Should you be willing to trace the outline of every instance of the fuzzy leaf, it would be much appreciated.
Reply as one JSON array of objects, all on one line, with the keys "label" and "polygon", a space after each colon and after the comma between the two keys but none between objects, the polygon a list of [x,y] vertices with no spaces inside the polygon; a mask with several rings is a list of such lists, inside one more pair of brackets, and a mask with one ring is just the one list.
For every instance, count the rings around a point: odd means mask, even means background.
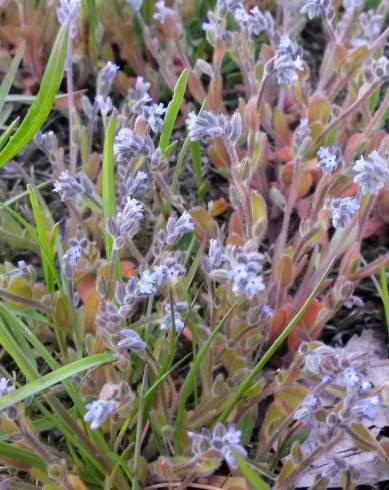
[{"label": "fuzzy leaf", "polygon": [[181,74],[177,81],[174,91],[173,97],[168,105],[164,120],[164,124],[162,129],[160,138],[159,147],[163,155],[167,156],[166,153],[176,120],[184,97],[187,84],[188,80],[188,71],[186,68]]},{"label": "fuzzy leaf", "polygon": [[70,363],[39,378],[4,396],[0,400],[0,411],[5,409],[15,404],[39,393],[54,385],[59,383],[79,373],[111,362],[115,360],[115,356],[110,352],[93,355]]}]

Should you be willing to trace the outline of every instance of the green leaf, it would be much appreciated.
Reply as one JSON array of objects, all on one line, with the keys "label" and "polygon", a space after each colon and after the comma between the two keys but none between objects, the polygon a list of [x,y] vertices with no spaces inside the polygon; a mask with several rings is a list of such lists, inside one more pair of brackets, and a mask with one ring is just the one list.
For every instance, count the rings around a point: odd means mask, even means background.
[{"label": "green leaf", "polygon": [[368,106],[370,113],[373,113],[376,108],[379,101],[380,95],[380,88],[379,88],[375,90],[369,98],[368,101]]},{"label": "green leaf", "polygon": [[16,126],[17,125],[20,118],[18,116],[7,128],[2,134],[0,137],[0,152],[9,139]]},{"label": "green leaf", "polygon": [[267,490],[270,488],[256,472],[252,468],[240,455],[237,451],[233,451],[233,454],[239,469],[244,477],[250,482],[255,490]]},{"label": "green leaf", "polygon": [[27,466],[38,469],[44,472],[46,471],[46,463],[38,456],[34,452],[29,449],[22,448],[12,444],[0,442],[0,460],[5,459],[5,460],[9,459],[14,461],[19,462],[22,467],[26,467]]},{"label": "green leaf", "polygon": [[166,156],[166,153],[176,120],[184,97],[187,84],[188,80],[189,73],[187,69],[184,69],[177,81],[174,91],[173,97],[168,105],[160,138],[159,147],[163,155]]},{"label": "green leaf", "polygon": [[79,373],[111,362],[115,360],[114,354],[110,352],[104,352],[106,353],[92,355],[80,360],[75,361],[39,378],[0,398],[0,411],[5,409],[31,396],[33,396],[52,386],[61,382]]},{"label": "green leaf", "polygon": [[380,278],[381,292],[381,296],[384,307],[385,316],[386,324],[388,332],[389,334],[389,297],[388,282],[387,280],[385,267],[384,263],[382,263],[380,269]]},{"label": "green leaf", "polygon": [[234,310],[235,306],[233,304],[221,320],[219,321],[210,334],[207,340],[199,350],[193,363],[186,377],[184,384],[182,388],[177,411],[175,437],[175,451],[177,455],[181,451],[182,432],[185,415],[185,409],[187,400],[193,391],[195,386],[195,382],[202,363],[212,343],[216,336],[222,328],[225,322]]},{"label": "green leaf", "polygon": [[305,428],[295,433],[287,440],[282,449],[280,452],[279,457],[281,459],[289,455],[293,445],[296,441],[300,443],[301,444],[303,444],[308,437],[310,433],[310,429],[309,428]]},{"label": "green leaf", "polygon": [[55,267],[54,262],[54,244],[49,240],[47,226],[47,221],[42,211],[37,192],[31,184],[28,184],[27,188],[37,228],[37,232],[39,239],[39,243],[41,250],[41,254],[43,267],[47,289],[51,293],[53,293],[55,289],[54,285],[55,283],[55,278],[53,277],[52,270]]},{"label": "green leaf", "polygon": [[6,73],[0,86],[0,113],[2,112],[4,105],[15,76],[24,52],[25,46],[24,41],[19,47],[11,63],[9,68]]},{"label": "green leaf", "polygon": [[11,104],[6,104],[2,111],[1,113],[0,111],[0,127],[4,127],[7,121],[14,109],[13,105]]},{"label": "green leaf", "polygon": [[[175,364],[169,369],[159,374],[157,378],[152,385],[146,392],[144,397],[144,401],[146,408],[145,413],[147,413],[151,410],[150,405],[157,390],[163,381],[165,381],[178,367],[183,365],[186,360],[190,357],[190,353],[182,358]],[[136,401],[136,404],[134,408],[124,421],[122,425],[117,438],[115,442],[114,448],[115,452],[119,451],[120,446],[131,422],[133,418],[136,414],[139,408],[139,401]]]},{"label": "green leaf", "polygon": [[103,208],[105,227],[104,226],[105,243],[107,258],[110,259],[112,254],[113,240],[112,236],[107,232],[106,227],[107,220],[110,215],[115,216],[116,212],[115,174],[114,173],[114,155],[113,151],[114,137],[114,133],[117,116],[116,111],[111,117],[105,135],[103,157],[103,183],[102,187],[103,191]]},{"label": "green leaf", "polygon": [[137,418],[137,422],[135,443],[135,447],[133,459],[133,470],[134,478],[132,482],[132,490],[140,490],[141,488],[139,475],[139,471],[141,452],[142,438],[144,418],[144,399],[146,387],[147,379],[147,364],[144,369],[143,378],[140,394],[139,406]]},{"label": "green leaf", "polygon": [[17,341],[15,337],[11,332],[8,325],[0,315],[0,344],[7,353],[15,362],[18,367],[25,377],[29,380],[33,380],[38,376],[38,372],[36,368],[36,363],[31,361],[31,356],[26,354],[21,345]]},{"label": "green leaf", "polygon": [[[177,190],[178,182],[179,177],[182,171],[182,169],[184,158],[187,152],[190,147],[191,138],[188,134],[184,141],[178,156],[176,165],[173,176],[171,188],[172,192],[174,192]],[[207,106],[207,99],[205,99],[198,113],[199,116]]]},{"label": "green leaf", "polygon": [[90,52],[92,60],[96,62],[98,55],[97,47],[98,31],[98,22],[97,11],[96,0],[88,0],[88,19],[90,23],[89,42]]},{"label": "green leaf", "polygon": [[0,153],[0,168],[9,161],[28,143],[29,143],[45,122],[53,105],[54,100],[62,79],[65,59],[67,50],[68,28],[64,25],[60,29],[51,52],[45,72],[43,76],[39,92],[18,129]]}]

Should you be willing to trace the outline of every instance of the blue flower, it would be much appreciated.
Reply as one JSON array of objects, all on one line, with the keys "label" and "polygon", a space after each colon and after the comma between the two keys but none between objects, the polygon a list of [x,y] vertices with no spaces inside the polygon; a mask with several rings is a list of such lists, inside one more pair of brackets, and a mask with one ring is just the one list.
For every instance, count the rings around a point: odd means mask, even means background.
[{"label": "blue flower", "polygon": [[85,422],[90,422],[90,429],[94,430],[98,429],[104,422],[108,416],[112,414],[117,408],[117,402],[113,400],[96,400],[89,403],[86,406],[87,411],[84,417]]}]

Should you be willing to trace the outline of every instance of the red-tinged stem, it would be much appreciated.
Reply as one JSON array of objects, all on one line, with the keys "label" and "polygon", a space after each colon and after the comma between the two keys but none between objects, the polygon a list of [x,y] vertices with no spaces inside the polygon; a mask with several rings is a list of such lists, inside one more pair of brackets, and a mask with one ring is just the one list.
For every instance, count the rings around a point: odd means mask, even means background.
[{"label": "red-tinged stem", "polygon": [[[293,210],[297,197],[298,177],[301,160],[297,157],[293,165],[293,169],[292,180],[289,189],[289,193],[283,217],[283,220],[280,234],[276,244],[273,260],[272,274],[273,274],[272,280],[275,281],[275,275],[278,264],[284,254],[287,241],[287,238],[290,221]],[[274,307],[275,311],[278,309],[281,298],[281,282],[277,279],[276,293]]]},{"label": "red-tinged stem", "polygon": [[69,171],[71,175],[75,175],[76,171],[77,155],[77,147],[74,141],[74,128],[73,119],[75,112],[74,96],[73,94],[74,90],[73,81],[73,40],[69,33],[68,38],[67,52],[66,65],[66,76],[68,96],[68,106],[69,128]]},{"label": "red-tinged stem", "polygon": [[376,40],[372,45],[369,50],[370,53],[374,53],[376,50],[380,48],[385,44],[386,40],[389,36],[389,28],[388,26]]},{"label": "red-tinged stem", "polygon": [[232,181],[238,193],[241,200],[240,207],[240,213],[242,221],[244,231],[247,238],[251,236],[251,215],[249,205],[249,201],[247,189],[242,180],[239,174],[239,161],[237,153],[235,148],[232,142],[227,138],[223,138],[231,163],[231,173]]},{"label": "red-tinged stem", "polygon": [[377,274],[378,271],[382,265],[388,266],[389,262],[389,253],[387,253],[373,261],[364,267],[360,269],[354,274],[351,276],[350,280],[354,282],[358,282],[363,279],[369,276]]},{"label": "red-tinged stem", "polygon": [[329,123],[314,141],[312,144],[313,148],[317,146],[325,137],[329,133],[341,122],[348,117],[359,108],[382,83],[382,80],[378,80],[369,86],[370,87],[353,103],[339,115],[339,116]]},{"label": "red-tinged stem", "polygon": [[358,235],[358,240],[362,240],[363,236],[365,230],[367,225],[368,219],[374,207],[377,200],[377,195],[371,195],[371,194],[367,196],[367,202],[363,210],[363,213],[360,219],[360,223]]}]

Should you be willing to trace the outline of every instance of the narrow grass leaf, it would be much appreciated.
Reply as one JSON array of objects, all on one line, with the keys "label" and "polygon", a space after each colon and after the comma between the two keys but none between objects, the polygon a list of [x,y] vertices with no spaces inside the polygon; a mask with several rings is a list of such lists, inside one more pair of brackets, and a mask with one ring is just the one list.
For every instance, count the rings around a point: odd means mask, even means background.
[{"label": "narrow grass leaf", "polygon": [[170,140],[177,117],[184,97],[187,84],[188,80],[189,73],[187,69],[184,69],[177,81],[174,91],[173,97],[168,105],[160,138],[159,147],[163,155],[166,156],[166,151],[169,145]]},{"label": "narrow grass leaf", "polygon": [[[20,336],[24,336],[25,341],[28,341],[35,351],[37,355],[43,359],[51,369],[56,369],[60,367],[58,363],[51,355],[47,349],[29,328],[14,312],[11,307],[0,301],[0,315],[8,326],[16,334]],[[27,356],[26,348],[25,350]]]},{"label": "narrow grass leaf", "polygon": [[[31,356],[27,355],[11,333],[6,323],[0,315],[0,344],[5,351],[14,361],[27,380],[31,380],[35,379],[38,375],[36,367],[31,361]],[[0,399],[3,400],[3,397]]]},{"label": "narrow grass leaf", "polygon": [[0,138],[0,152],[11,136],[18,123],[20,118],[18,116],[7,128],[1,135]]},{"label": "narrow grass leaf", "polygon": [[323,281],[329,272],[335,260],[332,260],[325,270],[321,277],[303,305],[281,333],[275,340],[240,385],[234,397],[224,410],[219,419],[221,422],[225,422],[230,414],[247,393],[258,375],[267,363],[281,346],[301,319],[314,298],[315,298]]},{"label": "narrow grass leaf", "polygon": [[39,378],[4,396],[0,400],[0,411],[13,405],[29,397],[37,394],[52,386],[61,382],[79,373],[111,362],[115,360],[114,354],[110,352],[92,355],[80,360],[72,362],[50,373]]},{"label": "narrow grass leaf", "polygon": [[[115,176],[114,173],[114,154],[113,150],[115,125],[117,118],[117,113],[115,112],[109,121],[105,136],[103,156],[103,183],[102,187],[103,191],[103,205],[104,221],[106,226],[107,220],[110,215],[115,216],[116,212]],[[105,243],[107,258],[110,259],[112,254],[113,240],[111,235],[107,231],[105,225],[104,229]]]},{"label": "narrow grass leaf", "polygon": [[190,268],[184,280],[184,291],[188,291],[192,283],[198,269],[200,265],[201,260],[204,250],[204,246],[205,245],[201,244],[194,258]]},{"label": "narrow grass leaf", "polygon": [[54,103],[55,97],[61,83],[67,49],[68,28],[64,25],[60,29],[51,52],[38,94],[18,129],[0,153],[0,168],[9,161],[28,143],[29,143],[42,126],[46,120]]},{"label": "narrow grass leaf", "polygon": [[144,408],[144,398],[147,380],[147,365],[146,365],[143,376],[143,379],[140,394],[139,406],[137,418],[137,422],[135,443],[135,447],[133,459],[133,469],[134,477],[132,483],[132,490],[139,490],[141,489],[139,477],[139,461],[141,453],[142,435],[143,428]]},{"label": "narrow grass leaf", "polygon": [[[187,152],[190,147],[191,140],[188,134],[183,143],[182,147],[178,156],[172,180],[172,187],[171,185],[172,192],[176,192],[178,185],[178,180],[181,174],[184,160]],[[206,99],[205,99],[199,111],[198,115],[200,115],[207,105]]]},{"label": "narrow grass leaf", "polygon": [[0,315],[2,316],[9,333],[15,340],[18,346],[19,346],[32,367],[37,371],[37,366],[36,357],[29,344],[26,338],[25,332],[23,329],[19,328],[21,323],[15,315],[8,315],[8,307],[10,311],[11,309],[2,301],[0,301]]},{"label": "narrow grass leaf", "polygon": [[383,263],[380,268],[380,277],[381,293],[384,309],[386,324],[388,332],[389,334],[389,298],[388,281],[386,275],[385,265]]},{"label": "narrow grass leaf", "polygon": [[255,490],[269,490],[270,487],[266,484],[263,480],[251,467],[240,455],[238,452],[234,451],[233,454],[239,469],[243,476],[248,480]]},{"label": "narrow grass leaf", "polygon": [[97,49],[98,29],[98,20],[97,11],[96,0],[88,0],[88,19],[90,23],[89,36],[89,45],[91,57],[94,62],[97,60],[98,53]]},{"label": "narrow grass leaf", "polygon": [[[151,403],[155,393],[162,382],[168,378],[179,366],[183,365],[186,360],[190,357],[190,353],[181,359],[167,371],[162,374],[160,374],[151,387],[147,391],[144,397],[144,401],[145,405]],[[123,439],[133,418],[136,414],[138,410],[138,403],[135,407],[131,412],[125,420],[120,430],[114,446],[114,450],[116,453],[119,449]]]},{"label": "narrow grass leaf", "polygon": [[0,86],[0,113],[1,113],[6,102],[6,98],[8,95],[10,90],[18,68],[24,52],[25,46],[25,41],[19,47],[4,77]]},{"label": "narrow grass leaf", "polygon": [[198,351],[195,359],[187,375],[183,386],[181,390],[177,412],[176,421],[176,426],[174,442],[176,454],[180,453],[182,437],[182,432],[185,416],[186,402],[194,389],[200,367],[216,336],[222,328],[224,324],[234,310],[235,306],[233,304],[224,316],[217,324],[210,334],[207,340]]},{"label": "narrow grass leaf", "polygon": [[14,108],[12,104],[7,104],[0,113],[0,126],[2,129],[6,129],[6,122],[14,110]]},{"label": "narrow grass leaf", "polygon": [[14,444],[4,443],[6,442],[0,442],[0,460],[4,459],[9,460],[13,460],[20,463],[21,467],[25,467],[27,466],[38,469],[41,471],[46,471],[46,463],[30,449],[27,449],[19,447]]},{"label": "narrow grass leaf", "polygon": [[[27,188],[37,228],[37,232],[42,253],[42,262],[45,279],[47,288],[50,293],[54,292],[55,277],[53,277],[52,270],[55,267],[54,262],[54,249],[52,241],[48,235],[47,221],[43,213],[37,192],[33,186],[29,184]],[[47,245],[51,243],[51,248]]]}]

